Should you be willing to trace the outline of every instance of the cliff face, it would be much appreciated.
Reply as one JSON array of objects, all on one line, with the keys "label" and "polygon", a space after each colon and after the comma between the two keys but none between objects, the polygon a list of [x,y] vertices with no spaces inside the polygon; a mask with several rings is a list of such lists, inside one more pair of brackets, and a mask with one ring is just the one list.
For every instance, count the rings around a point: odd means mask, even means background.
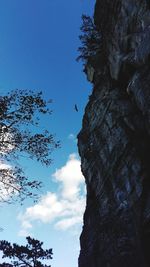
[{"label": "cliff face", "polygon": [[81,250],[79,258],[79,267],[146,267],[150,266],[150,62],[150,1],[142,0],[97,0],[96,2],[94,15],[95,23],[102,34],[102,55],[98,54],[95,58],[96,63],[91,67],[95,70],[92,73],[93,91],[86,108],[81,131],[78,136],[78,145],[81,158],[81,163],[82,171],[85,177],[87,189],[87,201],[86,210],[84,216],[84,224],[81,236]]}]

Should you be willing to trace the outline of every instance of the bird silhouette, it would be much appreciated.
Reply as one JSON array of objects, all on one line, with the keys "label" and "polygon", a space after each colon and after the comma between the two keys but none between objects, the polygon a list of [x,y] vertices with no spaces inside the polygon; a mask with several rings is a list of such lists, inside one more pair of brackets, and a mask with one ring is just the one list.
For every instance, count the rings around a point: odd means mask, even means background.
[{"label": "bird silhouette", "polygon": [[74,107],[76,111],[77,112],[78,112],[78,108],[76,104],[75,103],[75,107]]}]

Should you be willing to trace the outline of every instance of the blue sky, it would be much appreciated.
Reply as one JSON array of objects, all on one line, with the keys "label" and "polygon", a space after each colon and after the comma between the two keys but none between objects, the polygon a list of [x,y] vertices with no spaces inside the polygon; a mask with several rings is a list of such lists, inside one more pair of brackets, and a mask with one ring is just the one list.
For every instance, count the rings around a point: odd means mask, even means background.
[{"label": "blue sky", "polygon": [[[9,90],[17,88],[22,89],[42,90],[45,98],[52,98],[53,102],[52,107],[53,113],[50,119],[46,119],[42,121],[43,127],[46,126],[51,132],[56,134],[57,139],[61,140],[61,149],[54,152],[52,156],[54,161],[50,168],[46,168],[35,162],[27,161],[22,162],[27,175],[34,178],[36,177],[43,181],[44,186],[41,191],[41,198],[36,205],[31,201],[26,201],[23,206],[16,205],[7,205],[1,204],[0,210],[1,214],[1,226],[5,229],[0,234],[0,239],[6,239],[12,242],[24,243],[26,233],[30,234],[34,237],[44,242],[45,247],[53,247],[54,256],[51,262],[52,267],[76,267],[79,253],[79,236],[82,226],[82,218],[85,202],[84,181],[80,169],[80,161],[77,152],[76,136],[81,127],[84,108],[91,91],[91,85],[87,82],[82,70],[82,65],[75,61],[79,44],[78,36],[80,33],[81,15],[84,13],[92,15],[94,6],[94,0],[78,0],[74,1],[50,0],[0,0],[0,90],[1,94],[6,94]],[[75,102],[78,106],[79,112],[74,111]]]}]

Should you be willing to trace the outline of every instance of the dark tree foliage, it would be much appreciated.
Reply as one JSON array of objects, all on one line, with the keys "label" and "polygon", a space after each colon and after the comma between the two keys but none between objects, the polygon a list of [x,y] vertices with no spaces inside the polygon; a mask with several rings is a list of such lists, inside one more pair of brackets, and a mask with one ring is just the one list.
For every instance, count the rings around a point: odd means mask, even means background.
[{"label": "dark tree foliage", "polygon": [[49,267],[51,266],[41,262],[41,261],[46,260],[46,261],[52,259],[52,249],[48,249],[44,250],[42,247],[44,243],[30,237],[26,237],[27,242],[26,246],[14,244],[9,243],[9,242],[4,240],[0,241],[0,250],[3,254],[2,258],[9,258],[11,263],[8,263],[4,262],[0,264],[0,267],[26,267]]},{"label": "dark tree foliage", "polygon": [[[25,176],[22,168],[17,161],[22,157],[27,157],[31,159],[35,159],[43,164],[47,166],[51,164],[51,153],[55,148],[59,147],[59,142],[54,141],[54,136],[47,130],[40,129],[40,124],[41,116],[46,114],[50,115],[52,112],[49,107],[51,100],[45,101],[43,98],[42,92],[36,92],[28,90],[19,90],[17,89],[10,92],[6,95],[0,97],[0,160],[1,164],[0,173],[0,200],[10,202],[17,197],[17,199],[24,200],[24,198],[29,197],[33,198],[38,195],[33,190],[40,187],[41,183],[37,181],[29,181],[27,177]],[[9,196],[9,199],[6,197]]]},{"label": "dark tree foliage", "polygon": [[78,48],[79,56],[77,57],[77,61],[82,60],[85,65],[89,59],[90,60],[93,56],[95,56],[101,49],[101,41],[102,37],[100,32],[95,25],[94,22],[93,18],[90,18],[92,17],[86,15],[82,15],[82,24],[80,28],[80,29],[82,33],[79,37],[82,46]]}]

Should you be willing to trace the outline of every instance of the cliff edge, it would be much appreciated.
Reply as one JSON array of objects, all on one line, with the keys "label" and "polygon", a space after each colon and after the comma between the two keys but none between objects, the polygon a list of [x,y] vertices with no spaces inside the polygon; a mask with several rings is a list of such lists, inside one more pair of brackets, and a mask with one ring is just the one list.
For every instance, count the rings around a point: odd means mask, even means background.
[{"label": "cliff edge", "polygon": [[146,267],[150,266],[150,1],[142,0],[97,0],[95,6],[94,20],[95,24],[102,36],[100,45],[101,49],[96,54],[87,61],[86,67],[88,78],[93,84],[93,91],[85,110],[82,128],[78,136],[78,141],[79,153],[81,157],[81,166],[85,179],[87,190],[87,199],[86,208],[84,216],[84,224],[81,236],[81,250],[79,258],[79,267]]}]

